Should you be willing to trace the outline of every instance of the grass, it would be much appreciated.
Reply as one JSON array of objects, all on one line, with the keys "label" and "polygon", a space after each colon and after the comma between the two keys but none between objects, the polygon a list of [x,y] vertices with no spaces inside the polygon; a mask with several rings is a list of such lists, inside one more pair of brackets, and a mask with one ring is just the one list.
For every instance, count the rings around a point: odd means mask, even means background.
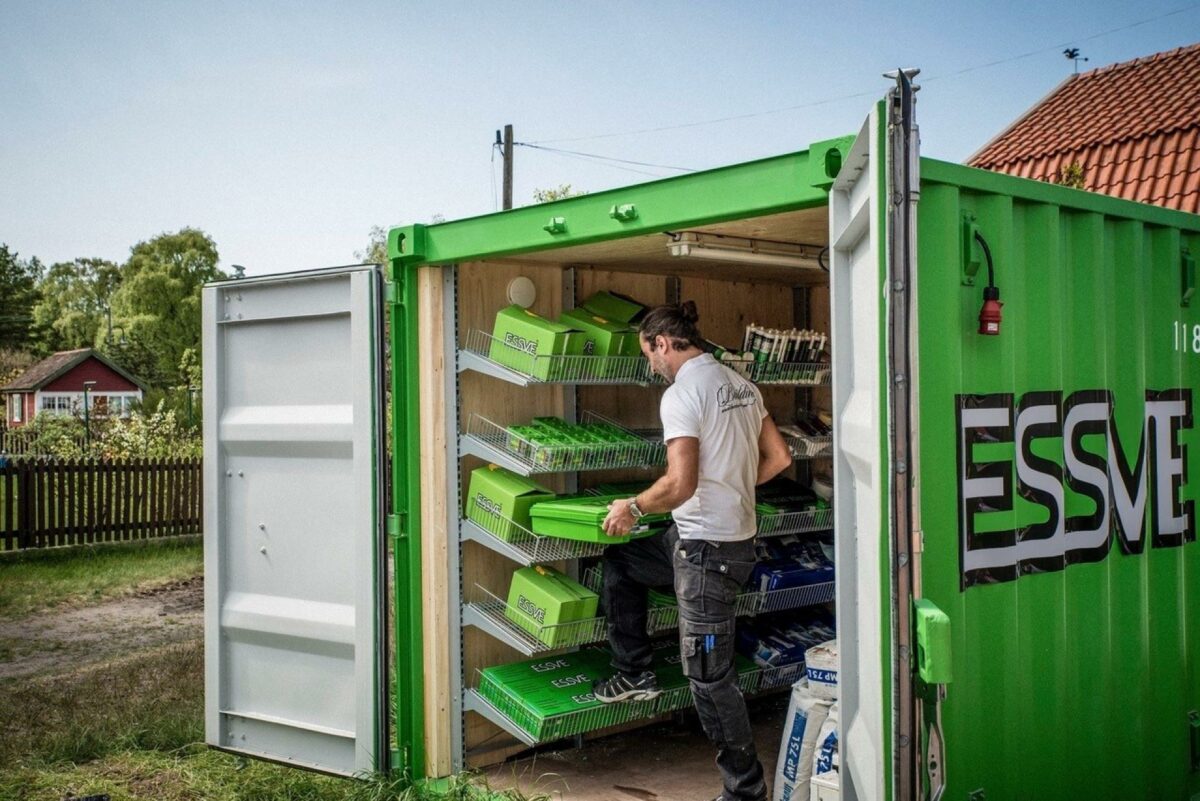
[{"label": "grass", "polygon": [[[199,639],[142,649],[113,661],[93,663],[56,674],[0,681],[0,799],[7,801],[61,801],[66,798],[105,794],[113,801],[474,801],[536,801],[549,796],[529,797],[513,791],[491,792],[475,776],[461,775],[435,785],[411,786],[399,776],[374,776],[359,780],[342,779],[211,750],[203,744],[204,643]],[[69,606],[83,606],[202,574],[202,548],[198,537],[0,555],[0,618],[18,618]],[[37,646],[30,640],[0,637],[0,660],[14,660]]]},{"label": "grass", "polygon": [[200,537],[181,538],[18,552],[0,556],[0,618],[18,618],[56,607],[83,605],[130,593],[150,586],[170,583],[200,575],[203,561]]}]

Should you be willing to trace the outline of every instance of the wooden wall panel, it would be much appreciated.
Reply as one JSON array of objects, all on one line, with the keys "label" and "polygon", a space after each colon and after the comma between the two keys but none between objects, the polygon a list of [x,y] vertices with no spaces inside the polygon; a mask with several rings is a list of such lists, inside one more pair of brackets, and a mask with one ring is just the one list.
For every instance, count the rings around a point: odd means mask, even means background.
[{"label": "wooden wall panel", "polygon": [[450,697],[451,692],[449,622],[457,611],[450,606],[448,549],[456,546],[457,532],[449,531],[447,525],[449,470],[458,468],[446,464],[446,423],[444,323],[442,269],[424,268],[418,271],[418,343],[420,361],[423,366],[420,389],[421,510],[423,621],[425,692],[426,775],[441,776],[451,773]]},{"label": "wooden wall panel", "polygon": [[[507,285],[518,276],[528,277],[535,285],[537,298],[531,310],[554,320],[562,310],[562,271],[558,266],[508,261],[502,264],[481,262],[460,265],[458,275],[458,321],[459,341],[463,342],[471,329],[492,332],[496,312],[507,305]],[[527,422],[532,416],[545,415],[561,416],[564,411],[564,388],[553,386],[519,387],[491,377],[469,371],[459,374],[460,430],[467,430],[472,413],[479,414],[499,425]],[[502,598],[506,596],[511,577],[517,565],[492,551],[474,543],[465,543],[462,552],[462,588],[465,601],[477,600],[483,588]],[[490,665],[507,663],[520,658],[519,654],[490,637],[473,629],[464,629],[463,679],[469,688],[477,683],[477,670]],[[494,758],[503,758],[507,751],[490,751],[513,741],[507,734],[477,715],[466,715],[465,749],[487,748]],[[466,497],[470,471],[484,464],[481,460],[471,457],[462,460],[461,480],[462,496]],[[551,489],[561,490],[563,485],[559,477],[547,476],[537,479]]]}]

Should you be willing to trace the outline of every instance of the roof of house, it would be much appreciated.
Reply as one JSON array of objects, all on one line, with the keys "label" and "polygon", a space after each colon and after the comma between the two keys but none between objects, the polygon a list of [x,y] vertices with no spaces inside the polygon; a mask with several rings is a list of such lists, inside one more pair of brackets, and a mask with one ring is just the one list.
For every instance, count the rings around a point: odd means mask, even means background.
[{"label": "roof of house", "polygon": [[10,382],[0,388],[0,393],[35,391],[93,357],[115,372],[144,390],[144,383],[93,349],[87,348],[76,350],[57,352],[36,363]]},{"label": "roof of house", "polygon": [[1084,189],[1200,214],[1200,43],[1071,76],[968,160],[970,165],[1038,180],[1056,180],[1064,167],[1078,163],[1083,171]]}]

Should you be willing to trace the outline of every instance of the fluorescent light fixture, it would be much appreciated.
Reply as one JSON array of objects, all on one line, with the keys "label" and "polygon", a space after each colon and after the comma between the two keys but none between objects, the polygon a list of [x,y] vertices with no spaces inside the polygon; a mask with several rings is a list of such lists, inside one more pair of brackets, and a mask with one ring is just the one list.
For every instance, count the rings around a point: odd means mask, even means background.
[{"label": "fluorescent light fixture", "polygon": [[670,254],[675,257],[696,258],[750,264],[789,267],[808,269],[821,269],[818,257],[821,248],[803,244],[768,241],[696,232],[683,232],[671,235],[668,247]]}]

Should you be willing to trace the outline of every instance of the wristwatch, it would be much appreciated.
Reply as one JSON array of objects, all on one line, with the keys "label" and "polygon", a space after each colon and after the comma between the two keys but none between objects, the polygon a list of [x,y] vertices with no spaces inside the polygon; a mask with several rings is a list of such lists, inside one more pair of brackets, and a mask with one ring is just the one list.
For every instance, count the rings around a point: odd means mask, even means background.
[{"label": "wristwatch", "polygon": [[628,509],[635,520],[639,519],[644,516],[644,514],[637,504],[636,496],[630,499]]}]

